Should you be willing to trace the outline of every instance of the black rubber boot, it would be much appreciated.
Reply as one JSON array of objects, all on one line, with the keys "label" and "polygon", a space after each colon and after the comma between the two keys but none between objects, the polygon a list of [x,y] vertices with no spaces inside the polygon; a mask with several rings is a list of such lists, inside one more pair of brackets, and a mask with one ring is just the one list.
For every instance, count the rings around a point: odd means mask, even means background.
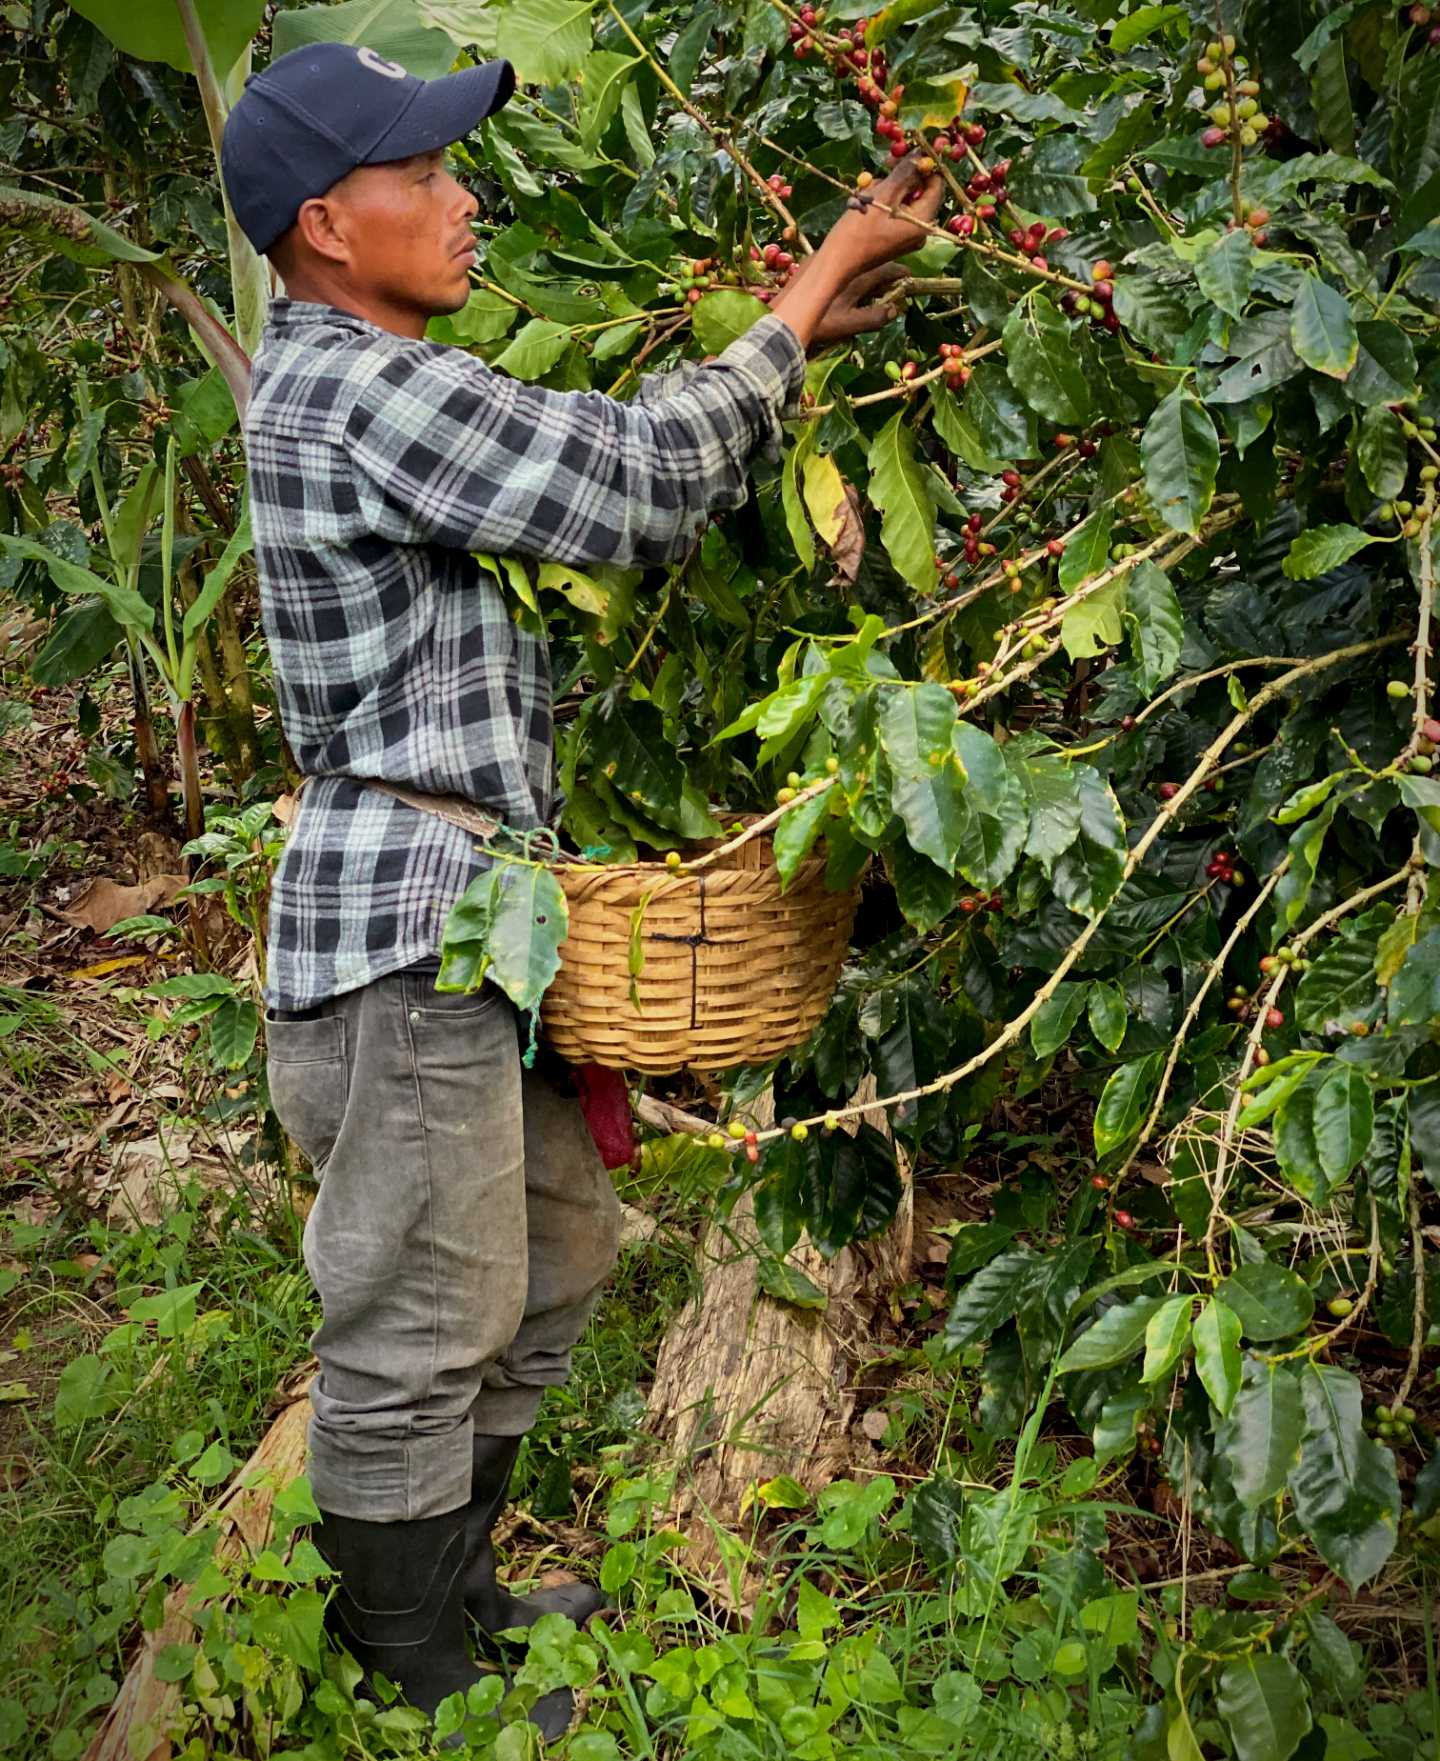
[{"label": "black rubber boot", "polygon": [[327,1609],[327,1627],[369,1674],[377,1669],[400,1687],[409,1703],[432,1715],[440,1702],[451,1693],[465,1691],[483,1675],[468,1651],[463,1611],[466,1510],[462,1508],[439,1516],[411,1521],[377,1522],[324,1513],[312,1536],[318,1549],[340,1576],[340,1584]]},{"label": "black rubber boot", "polygon": [[[432,1716],[441,1701],[454,1692],[464,1692],[486,1674],[469,1653],[465,1620],[466,1506],[443,1515],[419,1520],[379,1523],[325,1513],[311,1533],[318,1550],[340,1574],[340,1584],[326,1611],[327,1628],[369,1674],[377,1669],[398,1686],[409,1703]],[[574,1698],[568,1689],[541,1696],[529,1716],[548,1740],[561,1736],[570,1724]],[[458,1746],[459,1733],[441,1746]]]},{"label": "black rubber boot", "polygon": [[508,1628],[530,1627],[545,1614],[562,1613],[579,1626],[607,1606],[605,1596],[592,1585],[580,1582],[539,1590],[526,1597],[513,1596],[498,1580],[491,1532],[505,1505],[512,1471],[521,1443],[521,1438],[474,1434],[472,1492],[466,1523],[467,1551],[463,1598],[467,1612],[487,1637]]}]

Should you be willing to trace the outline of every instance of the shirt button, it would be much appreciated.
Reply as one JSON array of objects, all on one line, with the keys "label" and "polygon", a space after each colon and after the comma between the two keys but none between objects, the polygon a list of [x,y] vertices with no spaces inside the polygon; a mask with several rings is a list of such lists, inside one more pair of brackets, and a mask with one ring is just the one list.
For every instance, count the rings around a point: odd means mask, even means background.
[{"label": "shirt button", "polygon": [[409,1017],[412,1023],[419,1022],[421,1018],[420,1010],[412,1010]]}]

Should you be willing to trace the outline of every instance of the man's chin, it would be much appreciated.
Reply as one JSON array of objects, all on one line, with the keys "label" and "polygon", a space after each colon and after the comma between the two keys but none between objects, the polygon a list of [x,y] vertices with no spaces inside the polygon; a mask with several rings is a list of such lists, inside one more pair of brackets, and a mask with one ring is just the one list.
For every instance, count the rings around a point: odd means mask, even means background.
[{"label": "man's chin", "polygon": [[438,293],[429,308],[429,316],[447,316],[458,312],[466,306],[472,291],[467,274],[458,287],[445,293]]}]

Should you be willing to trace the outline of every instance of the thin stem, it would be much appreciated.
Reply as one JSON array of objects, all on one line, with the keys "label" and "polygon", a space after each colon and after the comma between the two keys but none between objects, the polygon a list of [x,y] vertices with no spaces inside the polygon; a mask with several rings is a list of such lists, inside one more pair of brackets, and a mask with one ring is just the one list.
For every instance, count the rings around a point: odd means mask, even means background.
[{"label": "thin stem", "polygon": [[172,435],[167,445],[164,475],[164,497],[162,509],[161,568],[162,603],[162,618],[171,679],[180,684],[180,661],[176,650],[173,613],[173,557],[176,501],[175,440]]},{"label": "thin stem", "polygon": [[[945,377],[946,369],[943,365],[918,374],[898,385],[852,399],[849,407],[855,408],[913,395],[915,390]],[[965,351],[964,360],[967,365],[984,358],[1004,347],[1003,338],[994,340]],[[803,411],[798,420],[814,420],[834,410],[837,406],[834,401]],[[892,294],[906,287],[907,283],[898,283]],[[908,286],[915,287],[920,284],[912,282]]]},{"label": "thin stem", "polygon": [[632,674],[638,665],[661,624],[670,604],[674,585],[673,574],[666,586],[663,596],[654,617],[629,662],[623,670],[627,674]]},{"label": "thin stem", "polygon": [[[797,791],[792,799],[750,825],[742,832],[712,851],[684,862],[680,872],[688,874],[712,865],[773,828],[786,814],[831,788],[836,779],[827,776]],[[780,1131],[768,1135],[784,1135]]]},{"label": "thin stem", "polygon": [[[1133,556],[1122,560],[1081,585],[1044,616],[1042,621],[1032,626],[1025,640],[1031,640],[1047,631],[1061,629],[1068,612],[1144,562],[1158,559],[1157,566],[1164,570],[1174,567],[1196,548],[1198,541],[1186,538],[1176,546],[1172,532],[1144,547]],[[1018,638],[1007,638],[1007,645],[1002,647],[984,686],[966,699],[968,707],[972,711],[984,702],[1003,693],[1043,664],[1049,653],[1042,653],[998,676],[996,671],[1015,651],[1007,651],[1009,642]],[[1222,529],[1218,521],[1213,530]],[[1238,509],[1233,519],[1239,519]]]},{"label": "thin stem", "polygon": [[[1417,753],[1429,719],[1429,688],[1428,669],[1434,589],[1434,570],[1432,546],[1432,530],[1435,507],[1435,486],[1433,482],[1427,485],[1419,541],[1419,597],[1417,634],[1414,649],[1413,703],[1414,707],[1411,737],[1404,758]],[[1412,866],[1407,888],[1406,911],[1413,916],[1422,909],[1426,892],[1423,850],[1418,830],[1413,845]]]},{"label": "thin stem", "polygon": [[1377,1287],[1380,1267],[1380,1237],[1377,1205],[1372,1193],[1369,1199],[1371,1234],[1367,1252],[1368,1264],[1366,1282],[1349,1313],[1334,1326],[1309,1337],[1299,1346],[1290,1351],[1266,1356],[1264,1361],[1271,1364],[1286,1362],[1299,1358],[1314,1358],[1328,1349],[1341,1335],[1355,1327],[1367,1309]]},{"label": "thin stem", "polygon": [[631,378],[638,378],[638,369],[650,353],[673,336],[689,322],[688,309],[669,325],[656,327],[650,337],[633,358],[629,364],[608,389],[608,395],[613,397]]},{"label": "thin stem", "polygon": [[1419,551],[1419,585],[1418,626],[1414,649],[1414,742],[1423,737],[1425,724],[1429,717],[1429,690],[1428,669],[1435,582],[1432,546],[1432,528],[1435,511],[1433,489],[1426,501],[1418,543]]}]

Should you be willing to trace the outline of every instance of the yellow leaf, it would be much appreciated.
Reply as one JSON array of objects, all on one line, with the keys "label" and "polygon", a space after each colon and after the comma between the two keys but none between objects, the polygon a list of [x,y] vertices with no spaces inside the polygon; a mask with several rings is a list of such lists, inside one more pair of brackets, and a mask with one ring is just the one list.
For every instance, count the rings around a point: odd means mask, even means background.
[{"label": "yellow leaf", "polygon": [[508,557],[497,558],[492,553],[471,553],[476,562],[491,572],[503,589],[507,582],[519,601],[527,608],[538,615],[539,607],[530,580],[520,559]]},{"label": "yellow leaf", "polygon": [[518,600],[528,609],[538,615],[539,607],[531,581],[522,560],[505,556],[501,560],[508,576],[510,585]]},{"label": "yellow leaf", "polygon": [[569,565],[548,562],[540,564],[538,572],[538,584],[539,588],[559,591],[579,609],[593,615],[603,617],[609,605],[610,597],[608,589],[588,575]]},{"label": "yellow leaf", "polygon": [[806,506],[817,531],[827,545],[834,545],[844,523],[845,501],[843,482],[838,468],[830,455],[812,453],[802,460],[803,493]]},{"label": "yellow leaf", "polygon": [[1407,914],[1398,918],[1381,933],[1377,946],[1376,963],[1376,981],[1383,987],[1388,987],[1403,963],[1406,956],[1419,938],[1420,928],[1420,916]]},{"label": "yellow leaf", "polygon": [[149,956],[137,954],[104,960],[91,965],[68,972],[64,976],[74,979],[85,979],[99,977],[120,969],[144,964]]},{"label": "yellow leaf", "polygon": [[943,108],[937,107],[927,110],[919,122],[919,127],[923,129],[938,128],[947,128],[963,108],[968,94],[968,86],[962,81],[946,82],[946,87],[953,95],[953,101],[948,108],[948,114]]},{"label": "yellow leaf", "polygon": [[760,1500],[769,1508],[804,1509],[811,1503],[810,1493],[791,1476],[784,1475],[759,1484],[755,1489]]}]

